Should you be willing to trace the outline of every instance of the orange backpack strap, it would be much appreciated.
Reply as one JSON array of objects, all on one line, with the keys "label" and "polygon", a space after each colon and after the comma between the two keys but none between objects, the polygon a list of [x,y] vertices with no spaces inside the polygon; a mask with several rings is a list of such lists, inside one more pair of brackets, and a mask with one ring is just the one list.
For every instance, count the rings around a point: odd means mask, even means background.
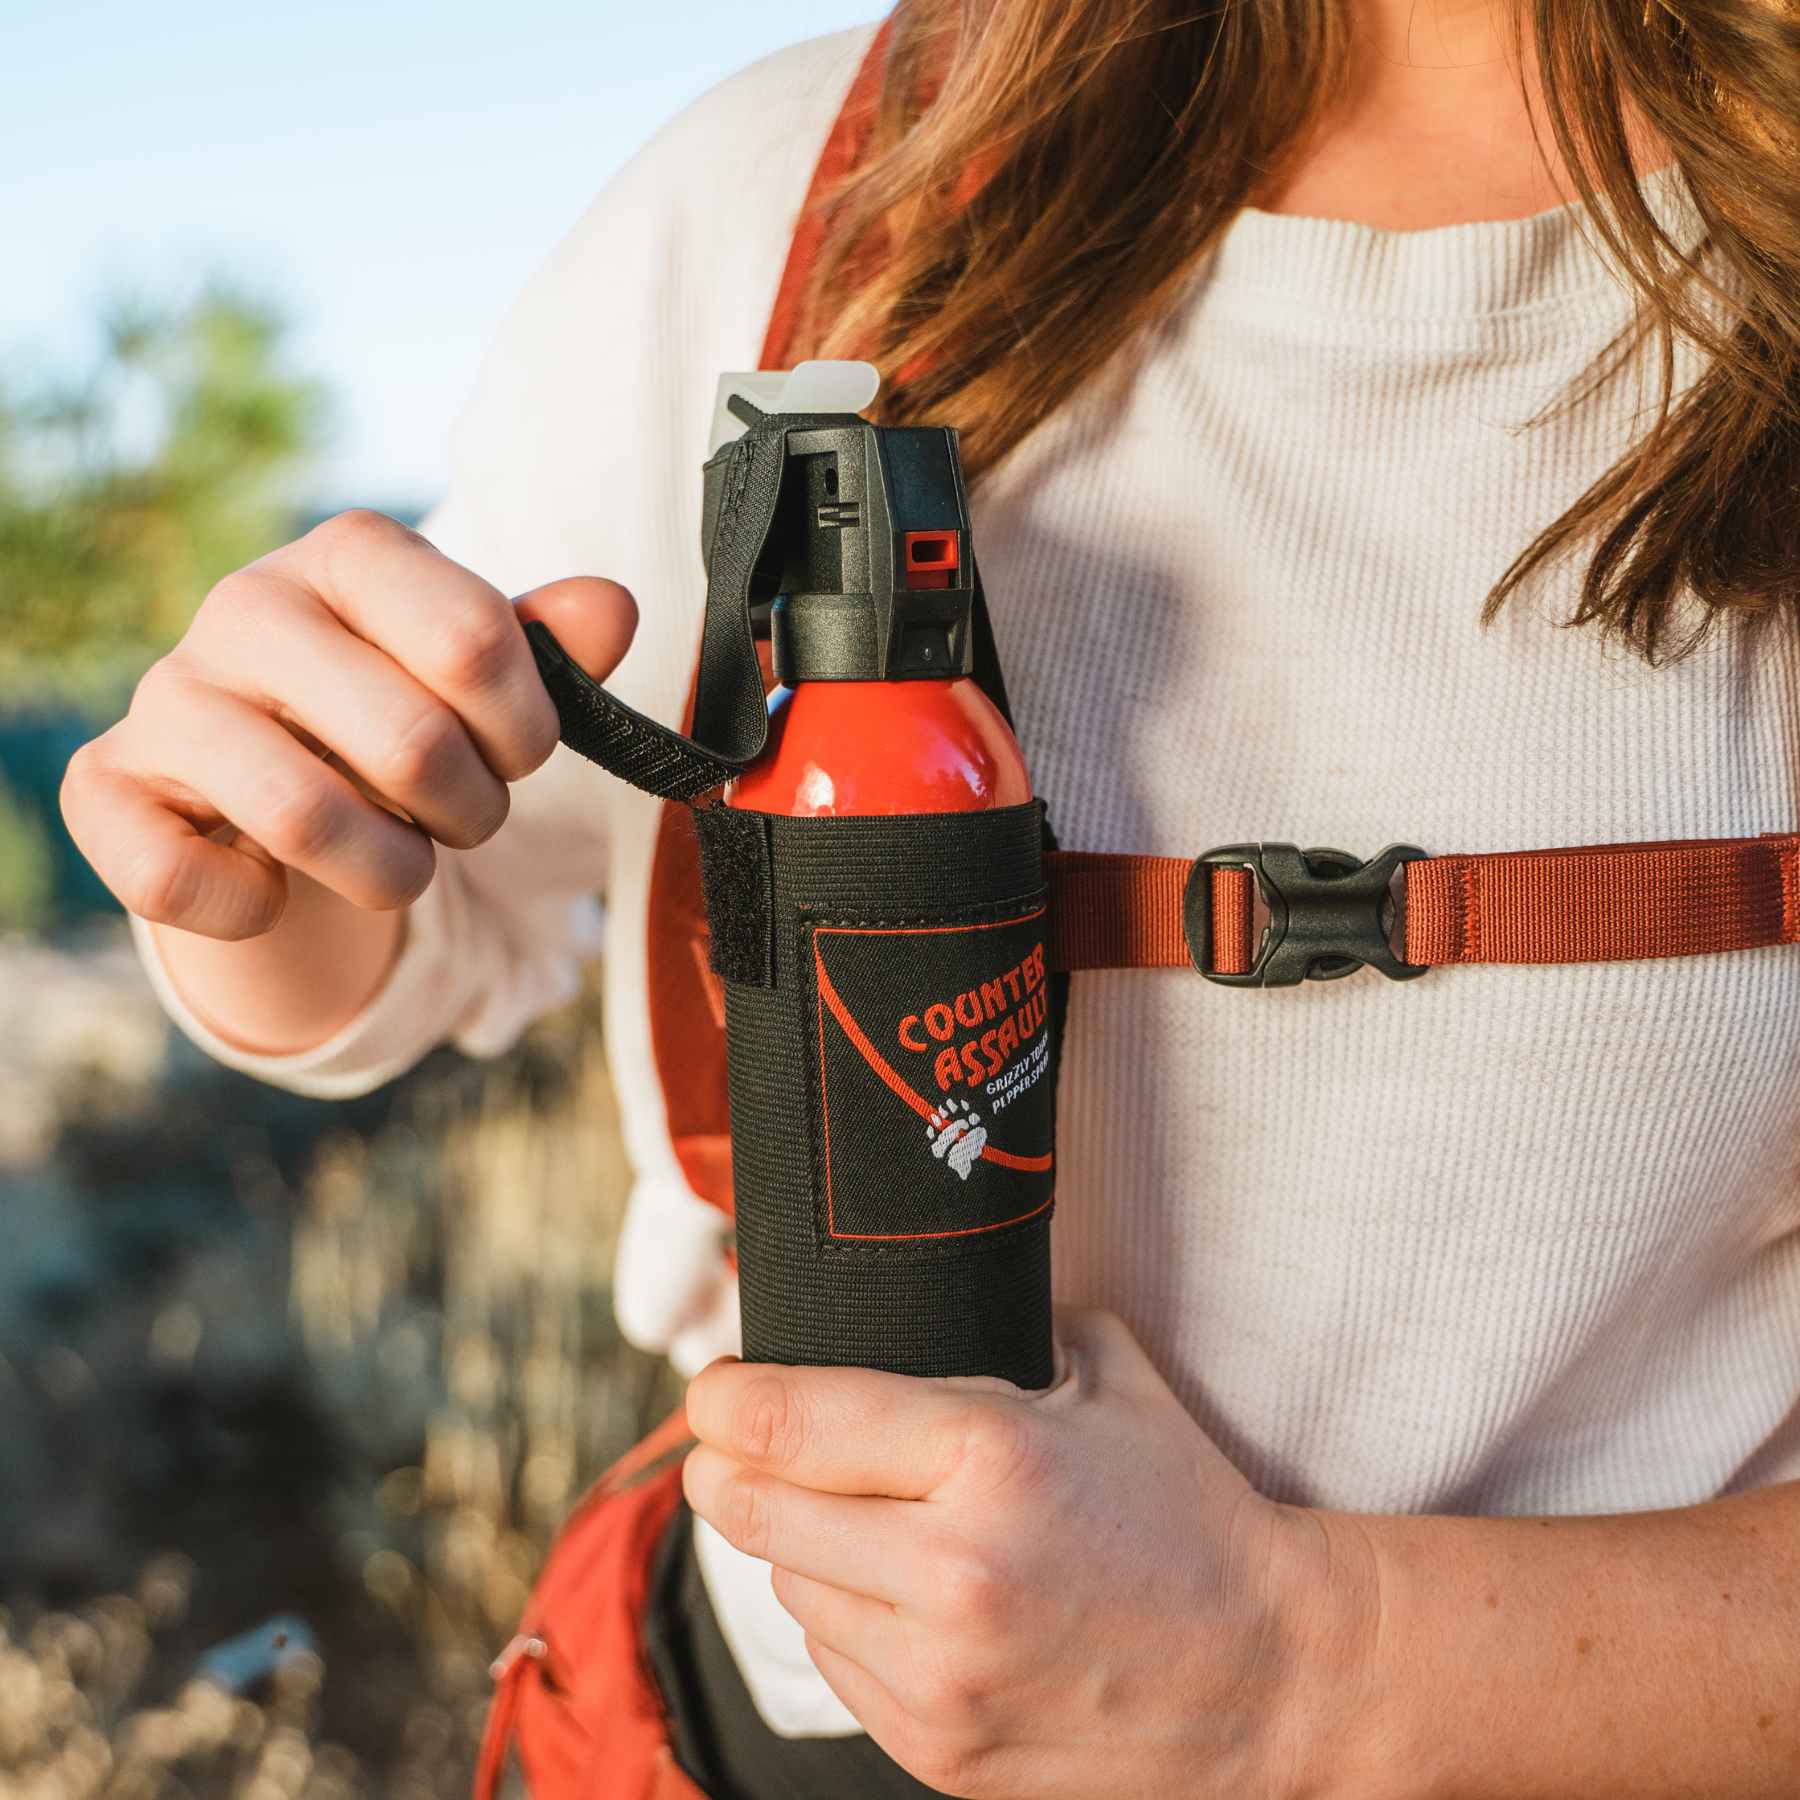
[{"label": "orange backpack strap", "polygon": [[1400,845],[1365,863],[1341,853],[1268,843],[1231,846],[1194,859],[1057,852],[1047,858],[1052,922],[1051,962],[1059,969],[1192,967],[1226,985],[1276,985],[1371,965],[1398,979],[1452,963],[1550,964],[1659,958],[1800,942],[1800,834],[1766,834],[1753,838],[1656,842],[1433,857]]},{"label": "orange backpack strap", "polygon": [[[689,806],[667,802],[661,807],[652,855],[647,908],[647,985],[652,1053],[665,1105],[670,1139],[683,1176],[694,1193],[729,1214],[733,1211],[722,986],[711,970],[696,837]],[[879,100],[890,26],[884,23],[863,59],[817,163],[769,318],[758,365],[766,370],[791,366],[806,284],[825,238],[824,200],[853,167],[868,143]],[[693,694],[691,683],[682,729],[691,730]]]},{"label": "orange backpack strap", "polygon": [[815,167],[766,328],[758,366],[765,370],[788,369],[795,358],[807,284],[827,235],[826,203],[837,186],[853,171],[868,146],[878,112],[893,21],[890,17],[880,26],[854,78]]}]

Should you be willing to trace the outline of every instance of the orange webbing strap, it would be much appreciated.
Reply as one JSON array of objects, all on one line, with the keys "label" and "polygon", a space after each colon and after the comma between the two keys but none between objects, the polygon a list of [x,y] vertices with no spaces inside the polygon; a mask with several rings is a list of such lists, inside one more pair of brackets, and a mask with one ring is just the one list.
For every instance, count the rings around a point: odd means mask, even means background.
[{"label": "orange webbing strap", "polygon": [[623,1491],[678,1450],[684,1449],[696,1441],[686,1419],[684,1405],[679,1405],[642,1439],[627,1450],[597,1478],[577,1507],[603,1500]]},{"label": "orange webbing strap", "polygon": [[1186,966],[1189,961],[1183,926],[1183,896],[1191,865],[1185,858],[1052,852],[1045,857],[1051,896],[1051,966],[1065,971]]},{"label": "orange webbing strap", "polygon": [[826,238],[826,202],[833,190],[856,168],[871,135],[880,103],[887,49],[894,25],[891,17],[882,24],[864,56],[816,164],[768,321],[758,367],[768,371],[792,367],[808,282]]},{"label": "orange webbing strap", "polygon": [[[1057,970],[1070,972],[1109,969],[1192,967],[1184,929],[1184,896],[1192,865],[1186,858],[1056,851],[1045,855],[1051,914],[1050,964]],[[1247,969],[1252,959],[1253,884],[1248,869],[1219,867],[1213,871],[1215,966],[1229,973]]]},{"label": "orange webbing strap", "polygon": [[1766,834],[1757,838],[1674,841],[1432,858],[1408,865],[1406,959],[1416,963],[1558,963],[1667,957],[1743,949],[1800,941],[1800,835]]},{"label": "orange webbing strap", "polygon": [[[1800,942],[1800,834],[1767,834],[1749,839],[1692,840],[1424,858],[1405,864],[1405,962],[1422,966],[1462,963],[1545,964],[1659,958]],[[1182,903],[1192,863],[1178,858],[1057,852],[1047,858],[1052,920],[1051,965],[1066,971],[1190,966]],[[1248,867],[1226,866],[1212,869],[1213,967],[1225,975],[1248,971],[1255,955],[1255,885]]]},{"label": "orange webbing strap", "polygon": [[[670,801],[661,806],[652,853],[645,952],[651,1047],[671,1145],[691,1191],[729,1215],[733,1209],[724,1037],[723,990],[710,968],[696,838],[688,806]],[[768,320],[758,366],[769,371],[789,368],[802,348],[796,342],[807,283],[825,237],[824,200],[855,165],[867,143],[879,101],[889,27],[884,24],[867,51],[815,167]],[[693,683],[691,678],[681,729],[692,729]]]}]

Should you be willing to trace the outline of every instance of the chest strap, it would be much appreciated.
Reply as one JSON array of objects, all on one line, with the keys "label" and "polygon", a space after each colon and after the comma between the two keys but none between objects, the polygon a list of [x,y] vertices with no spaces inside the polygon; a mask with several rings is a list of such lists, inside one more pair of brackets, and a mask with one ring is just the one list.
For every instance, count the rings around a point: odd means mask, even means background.
[{"label": "chest strap", "polygon": [[1410,979],[1435,966],[1457,963],[1549,964],[1648,959],[1800,942],[1800,834],[1767,834],[1753,838],[1671,841],[1439,857],[1399,844],[1366,861],[1338,852],[1271,843],[1231,845],[1192,859],[1057,851],[1047,858],[1052,904],[1051,965],[1062,970],[1191,967],[1225,986],[1283,986],[1375,967],[1393,979]]}]

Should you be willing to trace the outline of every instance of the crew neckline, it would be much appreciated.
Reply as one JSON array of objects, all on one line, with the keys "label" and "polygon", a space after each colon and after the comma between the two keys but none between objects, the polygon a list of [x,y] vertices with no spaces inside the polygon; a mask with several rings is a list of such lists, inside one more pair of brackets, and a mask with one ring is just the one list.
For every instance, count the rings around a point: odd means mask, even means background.
[{"label": "crew neckline", "polygon": [[[1409,230],[1376,227],[1352,221],[1243,209],[1228,226],[1207,268],[1208,299],[1241,295],[1334,314],[1441,320],[1486,317],[1561,304],[1619,290],[1623,279],[1599,243],[1588,206],[1571,202],[1523,218],[1463,223]],[[1684,253],[1697,246],[1705,230],[1679,170],[1671,164],[1641,176],[1639,185],[1653,214]]]}]

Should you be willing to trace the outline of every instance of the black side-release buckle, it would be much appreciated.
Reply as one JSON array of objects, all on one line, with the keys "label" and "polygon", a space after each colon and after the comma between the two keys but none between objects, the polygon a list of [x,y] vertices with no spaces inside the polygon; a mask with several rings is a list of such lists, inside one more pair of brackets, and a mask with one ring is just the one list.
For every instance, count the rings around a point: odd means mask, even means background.
[{"label": "black side-release buckle", "polygon": [[[1255,843],[1219,847],[1195,859],[1184,890],[1184,930],[1190,957],[1198,971],[1214,982],[1237,986],[1287,986],[1308,979],[1335,979],[1368,965],[1397,981],[1425,974],[1429,966],[1406,963],[1398,952],[1405,940],[1405,863],[1423,859],[1426,852],[1409,845],[1391,845],[1366,862],[1335,849],[1299,849],[1289,843]],[[1213,870],[1219,866],[1248,868],[1267,916],[1248,971],[1224,973],[1213,966]]]}]

